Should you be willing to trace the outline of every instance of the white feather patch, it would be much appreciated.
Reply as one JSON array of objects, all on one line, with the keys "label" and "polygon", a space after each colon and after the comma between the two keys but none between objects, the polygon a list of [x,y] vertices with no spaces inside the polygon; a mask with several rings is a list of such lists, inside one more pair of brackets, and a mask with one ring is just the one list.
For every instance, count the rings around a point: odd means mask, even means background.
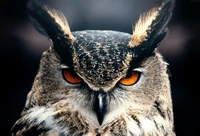
[{"label": "white feather patch", "polygon": [[128,136],[130,135],[131,136],[133,133],[133,135],[137,136],[141,135],[141,131],[137,124],[135,124],[137,123],[132,120],[131,120],[127,122],[127,128],[132,134],[128,134]]},{"label": "white feather patch", "polygon": [[57,132],[61,132],[66,133],[68,132],[67,128],[63,128],[61,129],[57,124],[53,116],[57,113],[51,108],[39,107],[33,107],[35,108],[31,108],[28,112],[28,114],[24,116],[25,120],[28,120],[30,124],[34,122],[36,124],[34,125],[39,125],[43,122],[46,128],[48,128],[56,131]]},{"label": "white feather patch", "polygon": [[141,121],[141,126],[144,131],[144,133],[149,135],[158,133],[155,125],[154,122],[146,118],[142,118]]}]

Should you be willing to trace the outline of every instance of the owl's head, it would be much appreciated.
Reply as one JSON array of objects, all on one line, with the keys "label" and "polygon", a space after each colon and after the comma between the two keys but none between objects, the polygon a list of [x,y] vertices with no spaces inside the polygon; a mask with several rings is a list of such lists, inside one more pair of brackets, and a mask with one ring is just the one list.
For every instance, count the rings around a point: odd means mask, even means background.
[{"label": "owl's head", "polygon": [[[168,86],[168,78],[166,64],[156,49],[167,34],[167,29],[166,27],[172,15],[173,5],[173,0],[166,0],[158,7],[152,9],[148,12],[141,15],[133,30],[132,34],[114,31],[109,31],[91,30],[71,32],[67,21],[62,13],[36,0],[30,0],[28,4],[28,11],[31,19],[37,30],[41,33],[49,37],[53,43],[49,51],[44,54],[41,63],[39,73],[36,80],[42,80],[44,92],[40,90],[41,96],[45,92],[46,98],[44,103],[56,97],[62,97],[64,100],[67,96],[71,98],[72,102],[79,101],[82,103],[94,105],[98,104],[99,108],[92,107],[100,114],[106,109],[108,111],[114,103],[115,100],[119,102],[126,101],[125,105],[130,106],[134,101],[136,109],[142,104],[148,105],[158,97],[162,93],[164,94],[162,90]],[[81,101],[81,99],[87,100],[88,102]],[[46,93],[52,94],[47,96]]]}]

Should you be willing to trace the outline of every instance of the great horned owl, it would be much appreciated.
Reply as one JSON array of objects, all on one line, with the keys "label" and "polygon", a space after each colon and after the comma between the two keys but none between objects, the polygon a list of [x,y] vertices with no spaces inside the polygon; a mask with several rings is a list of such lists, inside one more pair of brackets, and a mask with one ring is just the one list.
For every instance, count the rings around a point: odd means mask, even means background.
[{"label": "great horned owl", "polygon": [[27,7],[31,19],[37,30],[51,39],[52,43],[48,51],[44,52],[41,59],[39,70],[33,84],[32,88],[27,97],[27,101],[19,119],[15,123],[11,131],[11,136],[25,136],[38,135],[42,136],[46,135],[55,136],[81,135],[94,136],[108,136],[112,135],[125,136],[175,136],[174,127],[173,111],[169,79],[167,72],[167,62],[164,61],[162,55],[158,52],[157,48],[168,32],[166,27],[172,15],[174,4],[174,0],[164,0],[161,5],[152,9],[148,12],[141,15],[133,30],[133,34],[124,33],[124,32],[111,31],[91,30],[71,32],[67,21],[62,13],[37,0],[30,0]]}]

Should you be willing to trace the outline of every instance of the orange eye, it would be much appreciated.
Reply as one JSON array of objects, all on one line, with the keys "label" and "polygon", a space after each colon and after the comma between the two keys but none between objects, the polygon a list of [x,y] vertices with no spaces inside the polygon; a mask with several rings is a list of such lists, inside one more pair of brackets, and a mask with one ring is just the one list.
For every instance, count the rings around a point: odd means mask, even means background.
[{"label": "orange eye", "polygon": [[68,69],[64,69],[63,72],[64,79],[68,82],[72,84],[77,84],[82,82],[82,79],[77,75],[73,72]]},{"label": "orange eye", "polygon": [[140,73],[136,71],[134,73],[133,71],[131,75],[130,73],[130,75],[123,78],[119,81],[121,84],[129,86],[130,85],[132,85],[137,82],[140,76]]}]

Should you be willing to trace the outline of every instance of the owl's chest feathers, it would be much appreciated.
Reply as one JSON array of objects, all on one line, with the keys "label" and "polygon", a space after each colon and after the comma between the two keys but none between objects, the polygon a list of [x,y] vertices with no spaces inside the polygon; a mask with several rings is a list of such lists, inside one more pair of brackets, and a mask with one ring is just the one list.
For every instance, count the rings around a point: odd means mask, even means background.
[{"label": "owl's chest feathers", "polygon": [[60,134],[69,135],[73,134],[74,135],[86,135],[90,136],[100,135],[104,136],[108,135],[133,135],[137,136],[142,135],[157,135],[161,136],[168,133],[165,132],[169,126],[169,122],[162,117],[158,114],[155,114],[155,116],[145,117],[139,114],[131,112],[130,110],[124,109],[119,109],[108,114],[106,114],[105,119],[101,125],[99,125],[97,119],[96,115],[92,112],[90,108],[86,107],[81,108],[77,106],[73,106],[74,110],[70,105],[59,104],[53,108],[41,107],[35,107],[29,110],[27,114],[22,118],[29,121],[28,124],[42,125],[46,130],[50,130],[56,133]]}]

